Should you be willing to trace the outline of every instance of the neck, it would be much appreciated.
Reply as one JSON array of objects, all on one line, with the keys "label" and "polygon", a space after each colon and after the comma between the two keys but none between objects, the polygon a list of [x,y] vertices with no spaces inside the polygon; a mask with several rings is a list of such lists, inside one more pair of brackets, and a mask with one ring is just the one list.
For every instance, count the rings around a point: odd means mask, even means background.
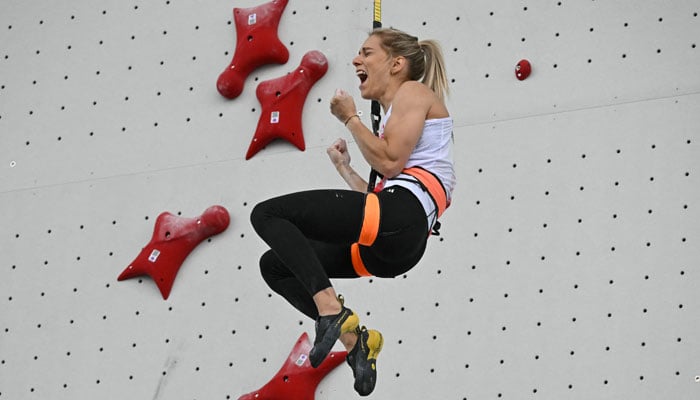
[{"label": "neck", "polygon": [[398,90],[404,81],[392,80],[389,84],[383,95],[378,99],[384,113],[386,113],[391,105]]}]

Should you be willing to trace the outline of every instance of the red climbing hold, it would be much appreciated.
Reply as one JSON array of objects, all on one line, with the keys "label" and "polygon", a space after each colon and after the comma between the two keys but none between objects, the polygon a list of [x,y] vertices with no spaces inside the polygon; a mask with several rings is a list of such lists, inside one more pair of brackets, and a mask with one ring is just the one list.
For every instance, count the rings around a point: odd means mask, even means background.
[{"label": "red climbing hold", "polygon": [[284,139],[295,145],[300,150],[306,150],[302,128],[302,110],[309,91],[314,84],[327,73],[328,65],[327,58],[319,51],[310,51],[305,54],[299,66],[292,72],[282,77],[262,82],[258,86],[256,93],[258,99],[262,107],[261,115],[253,138],[246,155],[246,159],[250,159],[260,150],[276,138]]},{"label": "red climbing hold", "polygon": [[267,64],[283,64],[287,62],[289,57],[289,51],[279,39],[277,31],[279,22],[288,0],[275,0],[252,8],[234,8],[233,12],[236,28],[237,42],[233,58],[229,66],[220,75],[217,81],[217,88],[221,95],[230,99],[238,97],[242,92],[246,78],[254,69]]},{"label": "red climbing hold", "polygon": [[312,347],[307,334],[303,333],[299,338],[284,364],[273,378],[264,386],[258,390],[241,396],[238,400],[274,400],[283,399],[306,400],[314,400],[317,386],[326,375],[345,360],[347,352],[343,351],[330,353],[326,359],[317,368],[313,368],[308,360],[308,353]]},{"label": "red climbing hold", "polygon": [[197,245],[207,238],[222,232],[228,227],[230,220],[229,212],[223,206],[213,206],[206,209],[201,216],[194,218],[185,218],[174,215],[168,212],[163,212],[157,217],[153,234],[150,242],[142,250],[135,260],[119,275],[118,280],[120,281],[143,275],[148,275],[155,281],[164,299],[168,298],[176,275],[183,261]]},{"label": "red climbing hold", "polygon": [[529,61],[525,59],[524,59],[522,60],[521,60],[517,63],[515,68],[515,72],[517,79],[521,81],[525,79],[530,75],[531,71],[531,65]]}]

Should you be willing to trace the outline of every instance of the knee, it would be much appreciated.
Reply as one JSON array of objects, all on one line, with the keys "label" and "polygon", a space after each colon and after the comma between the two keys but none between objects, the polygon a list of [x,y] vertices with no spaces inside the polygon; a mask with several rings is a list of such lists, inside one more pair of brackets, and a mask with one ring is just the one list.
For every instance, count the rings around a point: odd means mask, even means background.
[{"label": "knee", "polygon": [[257,230],[257,227],[261,219],[261,214],[260,202],[253,207],[253,208],[250,214],[250,221],[253,227]]},{"label": "knee", "polygon": [[280,278],[281,274],[280,266],[282,265],[280,260],[272,250],[267,250],[261,257],[259,263],[260,273],[263,279],[268,285],[268,286],[272,287],[274,282]]},{"label": "knee", "polygon": [[252,210],[250,216],[250,220],[251,224],[256,231],[256,232],[260,233],[260,230],[263,225],[265,220],[269,214],[268,209],[266,202],[262,202],[255,205]]}]

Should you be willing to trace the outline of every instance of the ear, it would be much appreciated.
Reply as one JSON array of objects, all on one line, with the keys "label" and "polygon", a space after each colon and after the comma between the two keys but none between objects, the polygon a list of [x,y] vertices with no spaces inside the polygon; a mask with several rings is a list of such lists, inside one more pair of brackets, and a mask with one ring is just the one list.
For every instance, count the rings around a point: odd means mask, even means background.
[{"label": "ear", "polygon": [[390,71],[392,74],[396,74],[400,73],[406,69],[407,65],[407,61],[405,57],[401,56],[397,56],[393,58],[391,65]]}]

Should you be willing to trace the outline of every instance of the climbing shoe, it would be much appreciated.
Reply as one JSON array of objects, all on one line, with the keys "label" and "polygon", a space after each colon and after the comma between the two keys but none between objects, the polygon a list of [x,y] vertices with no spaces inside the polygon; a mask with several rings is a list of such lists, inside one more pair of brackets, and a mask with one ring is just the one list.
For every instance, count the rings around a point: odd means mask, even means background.
[{"label": "climbing shoe", "polygon": [[377,358],[383,346],[383,338],[380,332],[375,330],[368,330],[364,325],[361,329],[357,328],[358,341],[346,357],[346,361],[351,367],[355,381],[354,382],[354,388],[360,396],[367,396],[372,393],[375,387],[377,374],[376,367]]},{"label": "climbing shoe", "polygon": [[309,359],[311,366],[315,368],[319,366],[327,356],[342,333],[356,332],[359,324],[359,317],[351,310],[345,307],[343,299],[339,295],[339,299],[342,308],[340,314],[325,316],[320,316],[316,319],[315,328],[316,335],[313,346],[309,353]]}]

